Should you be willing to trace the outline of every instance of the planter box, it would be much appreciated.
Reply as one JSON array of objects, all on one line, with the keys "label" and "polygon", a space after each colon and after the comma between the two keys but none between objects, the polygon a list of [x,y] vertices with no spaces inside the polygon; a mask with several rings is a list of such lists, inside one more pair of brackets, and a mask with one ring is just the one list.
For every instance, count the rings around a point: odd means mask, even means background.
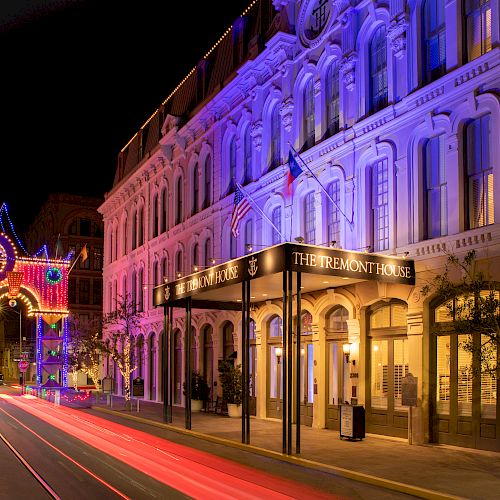
[{"label": "planter box", "polygon": [[238,405],[229,403],[227,404],[228,410],[228,416],[234,418],[241,418],[242,416],[242,405]]}]

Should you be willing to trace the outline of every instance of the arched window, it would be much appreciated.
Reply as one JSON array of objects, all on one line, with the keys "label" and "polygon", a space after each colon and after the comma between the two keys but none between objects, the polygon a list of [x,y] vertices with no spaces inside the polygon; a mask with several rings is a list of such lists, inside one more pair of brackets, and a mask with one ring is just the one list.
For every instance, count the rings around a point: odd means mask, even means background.
[{"label": "arched window", "polygon": [[243,179],[243,183],[246,184],[252,181],[252,147],[251,128],[249,124],[245,129],[244,138],[244,147],[243,164],[244,174]]},{"label": "arched window", "polygon": [[425,186],[424,221],[425,239],[429,239],[447,235],[447,191],[445,165],[445,154],[444,133],[427,141],[425,145],[424,158],[424,162],[425,174],[424,178]]},{"label": "arched window", "polygon": [[315,244],[315,226],[316,222],[315,201],[315,192],[311,192],[306,195],[304,202],[304,233],[305,243],[310,244]]},{"label": "arched window", "polygon": [[109,262],[113,262],[114,258],[113,250],[114,248],[113,240],[114,238],[114,230],[112,229],[109,233],[109,238],[108,242],[109,246]]},{"label": "arched window", "polygon": [[328,187],[328,192],[331,198],[335,203],[334,205],[330,199],[326,200],[327,206],[327,227],[328,241],[330,244],[335,241],[339,245],[341,236],[340,231],[340,181],[336,178]]},{"label": "arched window", "polygon": [[254,244],[253,239],[253,222],[252,220],[248,220],[245,225],[245,246],[249,245],[251,246]]},{"label": "arched window", "polygon": [[445,3],[441,0],[426,0],[423,7],[423,50],[424,72],[423,77],[424,83],[430,83],[445,74],[446,68],[445,13]]},{"label": "arched window", "polygon": [[136,271],[133,271],[131,277],[131,287],[130,285],[131,293],[131,298],[132,306],[134,309],[134,311],[137,310],[137,275]]},{"label": "arched window", "polygon": [[227,194],[234,192],[235,188],[237,168],[237,163],[236,138],[232,137],[230,141],[229,148],[229,155],[228,159],[229,165],[228,171],[229,179],[229,188]]},{"label": "arched window", "polygon": [[199,189],[199,166],[197,162],[193,168],[192,187],[192,215],[193,215],[199,212],[199,200],[200,196]]},{"label": "arched window", "polygon": [[389,249],[389,177],[388,160],[384,159],[375,163],[372,168],[372,220],[373,236],[372,236],[374,251],[381,251]]},{"label": "arched window", "polygon": [[467,60],[470,61],[484,54],[490,50],[492,46],[491,42],[492,32],[491,7],[489,0],[465,0],[464,11],[466,40],[467,54]]},{"label": "arched window", "polygon": [[234,346],[234,340],[233,335],[234,327],[231,322],[226,322],[223,328],[223,359],[226,360],[235,359],[231,357],[235,351]]},{"label": "arched window", "polygon": [[347,332],[348,330],[347,320],[349,319],[349,315],[347,310],[344,306],[339,306],[334,309],[329,316],[328,321],[328,326],[331,332]]},{"label": "arched window", "polygon": [[281,317],[277,316],[273,316],[270,321],[269,324],[269,335],[271,338],[280,337],[282,336],[282,322]]},{"label": "arched window", "polygon": [[386,35],[385,25],[381,25],[375,31],[371,39],[369,48],[370,74],[370,91],[369,112],[372,113],[376,112],[387,106],[388,98],[387,75],[387,58]]},{"label": "arched window", "polygon": [[132,219],[131,230],[132,243],[132,247],[131,249],[133,250],[137,248],[137,213],[135,210],[132,214],[131,219]]},{"label": "arched window", "polygon": [[141,206],[138,211],[138,246],[142,246],[144,243],[144,210],[143,206]]},{"label": "arched window", "polygon": [[166,278],[167,280],[171,278],[169,277],[168,272],[168,260],[166,256],[164,256],[161,261],[161,278],[162,280]]},{"label": "arched window", "polygon": [[312,323],[313,319],[311,314],[307,311],[302,311],[301,318],[301,335],[312,335]]},{"label": "arched window", "polygon": [[159,274],[160,274],[159,266],[159,262],[157,261],[155,261],[153,265],[153,284],[154,286],[158,286],[161,283]]},{"label": "arched window", "polygon": [[205,239],[204,252],[204,260],[205,258],[204,265],[206,267],[210,267],[208,266],[212,265],[211,259],[213,258],[212,251],[212,243],[210,238]]},{"label": "arched window", "polygon": [[211,156],[207,155],[205,159],[204,166],[204,194],[203,209],[207,208],[211,205],[212,187],[212,165]]},{"label": "arched window", "polygon": [[136,294],[137,298],[137,308],[138,312],[142,312],[144,309],[144,300],[143,302],[144,294],[144,288],[143,269],[141,268],[138,273],[137,286],[137,290]]},{"label": "arched window", "polygon": [[166,187],[162,189],[161,194],[161,232],[163,233],[167,231],[168,225],[168,190]]},{"label": "arched window", "polygon": [[213,347],[212,328],[210,325],[206,325],[201,332],[201,336],[200,343],[203,348],[203,355],[202,359],[203,365],[203,374],[208,384],[210,389],[212,389],[213,383],[213,374],[214,364]]},{"label": "arched window", "polygon": [[281,124],[279,112],[277,103],[275,104],[271,113],[271,127],[270,162],[270,170],[274,169],[281,164]]},{"label": "arched window", "polygon": [[192,252],[192,262],[193,270],[194,272],[194,267],[199,265],[199,246],[197,243],[193,245]]},{"label": "arched window", "polygon": [[152,237],[154,238],[158,236],[159,220],[158,194],[155,194],[152,201],[153,215],[152,222],[153,226],[152,231]]},{"label": "arched window", "polygon": [[304,143],[304,149],[306,150],[315,145],[315,130],[314,103],[313,80],[311,77],[305,84],[303,92],[303,121]]},{"label": "arched window", "polygon": [[[129,299],[127,295],[128,295],[128,288],[127,281],[127,277],[125,274],[122,279],[122,299],[120,299],[128,302]],[[117,293],[115,301],[116,309],[118,308],[118,295]]]},{"label": "arched window", "polygon": [[339,104],[340,100],[339,83],[339,66],[337,61],[329,66],[326,77],[326,98],[327,120],[327,138],[337,133],[340,127],[339,114]]},{"label": "arched window", "polygon": [[183,194],[182,177],[179,176],[176,183],[176,200],[175,223],[180,224],[183,219]]},{"label": "arched window", "polygon": [[489,113],[477,119],[468,124],[465,129],[465,154],[466,176],[465,182],[466,188],[465,196],[467,211],[468,228],[472,229],[494,223],[494,190],[492,160],[490,152],[491,120]]},{"label": "arched window", "polygon": [[123,221],[122,230],[123,237],[122,245],[123,243],[122,250],[122,255],[126,255],[126,254],[128,250],[127,246],[128,242],[127,238],[128,230],[128,224],[127,217],[125,217]]},{"label": "arched window", "polygon": [[[272,212],[271,217],[272,222],[277,229],[282,233],[282,226],[281,207],[279,206],[274,208]],[[281,243],[281,237],[279,233],[273,227],[272,232],[272,244],[275,245]]]},{"label": "arched window", "polygon": [[182,250],[178,250],[176,254],[175,263],[175,269],[176,275],[177,277],[182,276],[183,272],[183,259]]}]

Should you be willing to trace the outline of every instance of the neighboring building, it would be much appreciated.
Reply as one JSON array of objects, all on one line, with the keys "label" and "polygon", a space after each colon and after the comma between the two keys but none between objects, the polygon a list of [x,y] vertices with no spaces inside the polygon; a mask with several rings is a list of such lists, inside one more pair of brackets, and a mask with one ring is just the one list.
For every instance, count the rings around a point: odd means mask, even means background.
[{"label": "neighboring building", "polygon": [[[418,380],[418,407],[413,410],[413,443],[438,442],[500,451],[499,390],[495,378],[470,378],[471,358],[461,349],[461,339],[449,331],[436,336],[434,325],[441,320],[438,300],[423,297],[420,290],[430,277],[442,271],[449,251],[461,255],[473,248],[495,281],[500,281],[500,208],[493,193],[500,193],[499,0],[392,0],[388,2],[333,0],[257,0],[242,15],[120,152],[113,186],[100,208],[105,224],[104,311],[114,311],[119,295],[130,293],[143,317],[145,351],[136,373],[145,379],[146,399],[161,401],[163,310],[152,308],[152,286],[191,273],[194,265],[210,267],[212,257],[219,263],[244,255],[247,243],[258,249],[282,242],[281,237],[255,208],[244,217],[238,239],[231,236],[231,218],[236,178],[288,241],[301,236],[308,243],[413,258],[418,279],[415,287],[368,281],[306,293],[302,298],[303,412],[306,425],[339,429],[339,403],[355,401],[365,406],[367,432],[403,437],[408,435],[408,408],[402,406],[402,377],[410,371]],[[281,343],[281,301],[262,298],[252,308],[254,330],[250,344],[253,373],[252,395],[257,417],[280,417],[278,348]],[[218,360],[231,357],[235,350],[241,361],[241,313],[231,312],[193,312],[193,363],[208,379],[215,393]],[[292,202],[284,196],[290,142],[337,203],[331,203],[314,178],[304,173],[296,180]],[[174,317],[174,403],[182,406],[184,314]],[[342,344],[351,343],[350,361],[342,355]]]},{"label": "neighboring building", "polygon": [[76,259],[82,249],[86,244],[88,258],[84,261],[80,258],[70,273],[68,281],[69,312],[83,321],[89,321],[100,316],[102,312],[103,223],[102,217],[97,210],[103,200],[99,198],[74,195],[70,194],[51,194],[41,208],[39,213],[27,231],[25,239],[28,251],[35,253],[46,243],[49,257],[64,257],[72,250]]}]

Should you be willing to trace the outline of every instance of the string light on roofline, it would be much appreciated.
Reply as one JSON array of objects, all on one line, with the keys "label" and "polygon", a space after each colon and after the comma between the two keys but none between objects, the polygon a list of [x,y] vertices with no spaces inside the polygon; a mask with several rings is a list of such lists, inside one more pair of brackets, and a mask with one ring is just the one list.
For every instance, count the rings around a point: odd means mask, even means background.
[{"label": "string light on roofline", "polygon": [[[162,106],[166,104],[175,94],[179,89],[197,69],[195,65],[183,79],[166,98],[162,103]],[[226,31],[219,39],[203,57],[205,60],[224,39],[231,32],[233,27],[231,25]],[[239,17],[245,16],[255,5],[259,0],[253,0],[247,7]],[[143,130],[148,124],[154,116],[159,112],[159,107],[145,122],[140,128],[139,131]],[[137,136],[139,132],[136,132],[123,148],[119,151],[123,153],[131,143]]]}]

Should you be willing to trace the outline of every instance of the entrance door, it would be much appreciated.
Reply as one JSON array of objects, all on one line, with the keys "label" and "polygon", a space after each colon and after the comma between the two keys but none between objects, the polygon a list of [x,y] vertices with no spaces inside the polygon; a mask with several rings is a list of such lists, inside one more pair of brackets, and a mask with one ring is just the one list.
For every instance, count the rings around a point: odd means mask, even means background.
[{"label": "entrance door", "polygon": [[[434,336],[436,358],[435,403],[432,422],[433,440],[442,443],[489,450],[500,451],[499,425],[496,417],[498,413],[497,382],[495,375],[485,370],[481,370],[479,359],[474,359],[470,351],[464,349],[464,345],[472,342],[476,350],[480,350],[480,342],[486,342],[486,336],[460,334]],[[496,351],[491,356],[496,357]]]},{"label": "entrance door", "polygon": [[267,416],[271,418],[282,418],[282,407],[283,403],[282,398],[282,383],[283,377],[282,350],[281,345],[277,346],[272,345],[269,349],[269,357],[268,364],[269,368],[267,408]]},{"label": "entrance door", "polygon": [[301,424],[308,426],[312,426],[313,416],[314,383],[314,376],[313,372],[314,366],[314,345],[310,342],[301,343],[301,366],[300,370],[301,384]]},{"label": "entrance door", "polygon": [[177,330],[174,335],[174,389],[173,400],[174,404],[178,405],[182,405],[182,353],[181,334],[179,330]]}]

